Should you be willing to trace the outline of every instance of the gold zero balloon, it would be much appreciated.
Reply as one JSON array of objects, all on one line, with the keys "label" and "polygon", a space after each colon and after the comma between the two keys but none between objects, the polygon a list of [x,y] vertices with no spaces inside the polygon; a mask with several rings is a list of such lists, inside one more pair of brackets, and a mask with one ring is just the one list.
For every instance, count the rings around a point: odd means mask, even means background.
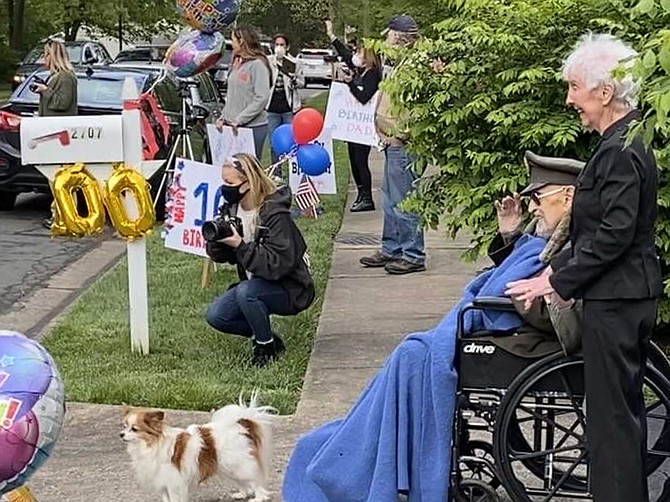
[{"label": "gold zero balloon", "polygon": [[[149,234],[153,229],[156,219],[155,212],[148,182],[139,172],[124,165],[117,166],[106,184],[104,198],[108,213],[113,225],[122,237],[133,239]],[[136,205],[138,216],[134,219],[130,219],[123,200],[126,193],[132,194]]]},{"label": "gold zero balloon", "polygon": [[[96,179],[92,175],[81,162],[74,165],[62,168],[56,173],[53,183],[53,192],[56,211],[53,230],[56,235],[67,235],[80,237],[95,234],[101,232],[105,222],[105,211],[103,202]],[[83,216],[78,212],[77,191],[82,194],[87,208],[88,216]]]}]

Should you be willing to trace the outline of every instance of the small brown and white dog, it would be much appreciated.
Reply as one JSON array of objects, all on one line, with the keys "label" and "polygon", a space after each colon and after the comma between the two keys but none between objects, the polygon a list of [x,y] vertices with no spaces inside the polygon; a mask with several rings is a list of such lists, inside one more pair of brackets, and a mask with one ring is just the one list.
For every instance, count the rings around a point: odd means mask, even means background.
[{"label": "small brown and white dog", "polygon": [[271,500],[266,485],[271,468],[272,450],[271,421],[273,408],[257,405],[257,394],[253,394],[249,406],[240,401],[239,405],[228,405],[212,413],[210,424],[192,425],[185,429],[170,427],[164,423],[165,412],[124,406],[124,428],[120,435],[127,446],[138,481],[145,488],[160,493],[163,502],[188,502],[189,489],[213,477],[223,478],[234,482],[239,489],[232,497],[239,500],[250,498],[250,502],[263,502]]}]

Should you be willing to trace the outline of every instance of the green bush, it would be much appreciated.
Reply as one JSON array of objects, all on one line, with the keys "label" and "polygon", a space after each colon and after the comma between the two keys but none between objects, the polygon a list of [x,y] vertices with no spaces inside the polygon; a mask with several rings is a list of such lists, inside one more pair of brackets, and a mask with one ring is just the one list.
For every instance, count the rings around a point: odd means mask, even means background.
[{"label": "green bush", "polygon": [[[447,18],[433,26],[435,38],[424,40],[404,56],[402,68],[383,84],[401,106],[412,111],[411,121],[407,125],[411,138],[409,148],[419,157],[418,170],[431,163],[439,168],[438,174],[423,181],[405,207],[419,213],[425,225],[435,227],[441,220],[452,235],[465,227],[473,233],[473,245],[470,256],[481,253],[495,232],[494,200],[526,184],[527,174],[522,162],[524,151],[529,149],[541,154],[585,159],[594,145],[595,135],[584,133],[575,112],[565,107],[565,87],[559,75],[563,60],[579,37],[589,29],[596,31],[613,31],[627,39],[638,40],[638,34],[648,27],[630,21],[627,3],[595,0],[454,0],[446,2]],[[439,55],[447,64],[443,72],[435,72],[430,62]]]},{"label": "green bush", "polygon": [[642,0],[633,11],[633,18],[638,20],[637,16],[655,23],[654,29],[650,30],[645,44],[641,47],[641,56],[634,71],[636,77],[641,79],[641,104],[644,111],[643,119],[630,134],[642,133],[646,141],[653,145],[661,174],[658,201],[657,246],[661,252],[662,264],[664,270],[665,300],[661,302],[659,311],[661,322],[670,323],[670,302],[666,300],[670,293],[670,196],[670,148],[667,143],[670,136],[670,64],[670,30],[664,28],[670,20],[670,3],[666,0],[657,3],[653,0]]},{"label": "green bush", "polygon": [[[405,205],[406,209],[418,212],[425,226],[434,227],[441,221],[451,235],[465,228],[472,234],[472,246],[466,256],[473,259],[485,250],[496,230],[494,200],[527,184],[527,174],[522,161],[525,149],[551,156],[565,156],[586,160],[597,139],[595,135],[583,131],[575,112],[564,105],[566,90],[560,74],[562,63],[579,37],[589,30],[616,34],[643,52],[635,72],[644,80],[641,101],[645,119],[638,128],[655,147],[661,175],[657,242],[662,258],[667,295],[670,291],[670,187],[668,182],[670,151],[670,30],[664,28],[670,19],[670,0],[640,0],[638,4],[627,0],[444,0],[444,20],[434,24],[430,39],[425,39],[403,55],[399,70],[382,84],[400,106],[411,111],[411,120],[404,125],[410,132],[410,148],[419,158],[416,168],[421,171],[428,165],[437,166],[437,174],[423,179]],[[659,316],[664,325],[670,322],[670,301],[661,301]],[[430,64],[437,56],[447,63],[443,72],[434,71]]]}]

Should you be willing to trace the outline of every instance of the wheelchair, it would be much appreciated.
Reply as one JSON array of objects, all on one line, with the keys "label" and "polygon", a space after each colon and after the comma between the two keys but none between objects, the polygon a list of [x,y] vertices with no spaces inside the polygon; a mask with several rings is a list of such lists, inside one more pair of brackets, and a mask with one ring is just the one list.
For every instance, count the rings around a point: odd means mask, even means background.
[{"label": "wheelchair", "polygon": [[[583,359],[580,355],[566,355],[561,352],[535,359],[519,357],[500,348],[490,340],[490,336],[504,336],[510,334],[486,332],[464,333],[465,315],[470,310],[515,311],[510,298],[478,298],[460,311],[458,320],[455,365],[458,375],[456,405],[453,428],[450,500],[457,502],[522,502],[584,500],[591,499],[588,455],[586,450],[585,429],[586,422]],[[670,364],[660,348],[653,341],[650,345],[644,385],[645,404],[647,409],[648,443],[647,471],[651,502],[670,502]],[[503,498],[502,488],[509,498]]]}]

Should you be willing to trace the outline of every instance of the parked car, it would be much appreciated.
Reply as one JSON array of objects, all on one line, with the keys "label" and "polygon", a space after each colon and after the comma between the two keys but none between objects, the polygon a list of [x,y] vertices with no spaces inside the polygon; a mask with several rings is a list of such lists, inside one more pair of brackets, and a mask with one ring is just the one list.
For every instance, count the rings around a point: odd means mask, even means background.
[{"label": "parked car", "polygon": [[219,96],[223,101],[225,98],[227,87],[227,79],[229,66],[232,59],[232,44],[231,40],[227,39],[225,41],[225,48],[222,52],[222,56],[217,63],[208,71],[213,78],[216,85]]},{"label": "parked car", "polygon": [[[158,86],[153,90],[163,109],[169,112],[168,119],[176,128],[181,127],[181,105],[180,88],[185,89],[189,110],[187,110],[190,116],[200,118],[192,125],[199,135],[204,138],[202,162],[210,162],[210,157],[205,124],[214,123],[223,107],[223,103],[220,99],[216,84],[208,71],[190,78],[180,79],[169,73],[165,76],[167,86]],[[150,73],[154,80],[158,78],[164,68],[163,64],[157,64],[137,62],[124,62],[111,64],[110,67],[129,68]],[[174,102],[175,91],[179,100]]]},{"label": "parked car", "polygon": [[[32,165],[21,165],[20,128],[22,117],[36,115],[39,97],[29,89],[35,78],[46,78],[47,72],[35,72],[14,91],[7,102],[0,107],[0,210],[5,211],[12,210],[19,192],[35,192],[50,193],[48,180]],[[126,77],[134,78],[140,92],[145,92],[153,87],[152,93],[171,124],[179,124],[181,115],[181,100],[178,94],[178,86],[173,79],[169,78],[156,82],[156,72],[138,69],[108,66],[97,68],[93,71],[83,68],[77,69],[79,114],[84,115],[97,115],[120,114],[122,110],[122,89]],[[164,215],[164,189],[161,194],[157,194],[166,166],[162,166],[149,180],[152,187],[152,195],[158,198],[157,215]],[[167,160],[170,144],[165,144],[156,158]],[[196,105],[195,109],[202,113],[195,120],[203,120],[206,113]],[[174,139],[174,127],[172,137],[168,142]],[[193,128],[198,131],[203,128]]]},{"label": "parked car", "polygon": [[332,49],[302,49],[298,55],[298,57],[302,62],[303,73],[305,78],[305,86],[314,83],[319,83],[328,86],[332,82],[333,74],[333,63],[326,61],[334,57]]},{"label": "parked car", "polygon": [[[112,59],[107,50],[101,43],[95,41],[85,40],[77,40],[79,41],[64,42],[65,48],[71,62],[74,66],[85,65],[103,66],[111,63]],[[43,69],[44,65],[44,60],[43,56],[44,44],[42,43],[30,51],[25,57],[17,69],[12,81],[12,90],[16,89],[29,75],[38,70]]]},{"label": "parked car", "polygon": [[121,50],[114,59],[113,63],[140,62],[159,63],[163,62],[166,53],[170,45],[141,45],[131,48]]}]

